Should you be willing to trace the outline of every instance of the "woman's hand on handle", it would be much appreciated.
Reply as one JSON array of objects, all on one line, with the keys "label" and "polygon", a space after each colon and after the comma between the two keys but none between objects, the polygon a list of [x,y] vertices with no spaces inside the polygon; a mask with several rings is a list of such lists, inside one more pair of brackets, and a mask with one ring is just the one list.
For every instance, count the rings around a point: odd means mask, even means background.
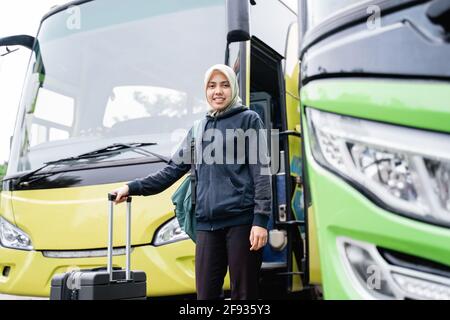
[{"label": "woman's hand on handle", "polygon": [[116,195],[116,200],[115,198],[114,202],[116,205],[123,202],[127,200],[127,196],[129,195],[129,189],[128,185],[125,185],[111,192],[111,193]]},{"label": "woman's hand on handle", "polygon": [[267,229],[257,226],[253,226],[250,233],[250,238],[249,238],[251,246],[250,250],[252,251],[256,251],[260,249],[266,245],[268,237],[268,234]]}]

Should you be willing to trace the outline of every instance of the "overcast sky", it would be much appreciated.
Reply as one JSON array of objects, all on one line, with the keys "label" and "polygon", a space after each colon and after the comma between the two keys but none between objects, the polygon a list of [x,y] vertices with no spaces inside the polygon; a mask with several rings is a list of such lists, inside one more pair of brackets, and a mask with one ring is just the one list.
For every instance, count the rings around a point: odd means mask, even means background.
[{"label": "overcast sky", "polygon": [[[20,96],[30,52],[28,49],[20,48],[18,51],[0,58],[0,106],[1,110],[0,123],[0,164],[8,160],[10,151],[10,137],[13,133]],[[0,0],[0,37],[22,34],[26,34],[35,36],[42,16],[49,11],[52,6],[70,2],[67,0]],[[297,0],[282,0],[295,7]]]}]

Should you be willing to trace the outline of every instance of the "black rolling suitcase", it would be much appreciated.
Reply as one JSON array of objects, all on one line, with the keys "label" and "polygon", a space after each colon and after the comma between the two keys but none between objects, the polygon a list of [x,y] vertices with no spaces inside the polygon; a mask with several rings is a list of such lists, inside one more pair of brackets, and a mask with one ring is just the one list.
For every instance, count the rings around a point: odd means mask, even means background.
[{"label": "black rolling suitcase", "polygon": [[109,232],[108,255],[108,261],[107,268],[74,271],[63,274],[58,274],[53,277],[51,283],[51,287],[50,300],[146,300],[146,274],[142,271],[130,271],[131,241],[131,197],[127,197],[127,220],[126,269],[116,268],[112,268],[113,246],[113,200],[117,197],[113,194],[108,194],[109,206]]}]

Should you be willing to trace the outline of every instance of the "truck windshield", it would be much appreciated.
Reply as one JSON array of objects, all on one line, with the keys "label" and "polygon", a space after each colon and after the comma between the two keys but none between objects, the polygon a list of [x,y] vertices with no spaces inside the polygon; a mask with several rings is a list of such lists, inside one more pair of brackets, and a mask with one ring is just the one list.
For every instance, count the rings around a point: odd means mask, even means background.
[{"label": "truck windshield", "polygon": [[[117,143],[130,141],[139,142],[153,141],[158,144],[142,147],[160,155],[170,156],[195,120],[203,116],[207,109],[203,85],[204,72],[213,64],[222,63],[226,44],[226,23],[225,0],[96,0],[73,6],[50,15],[43,21],[37,38],[39,42],[39,55],[31,58],[16,124],[8,169],[8,174],[35,169],[52,160],[69,157]],[[124,152],[103,161],[111,161],[146,157],[133,152]]]}]

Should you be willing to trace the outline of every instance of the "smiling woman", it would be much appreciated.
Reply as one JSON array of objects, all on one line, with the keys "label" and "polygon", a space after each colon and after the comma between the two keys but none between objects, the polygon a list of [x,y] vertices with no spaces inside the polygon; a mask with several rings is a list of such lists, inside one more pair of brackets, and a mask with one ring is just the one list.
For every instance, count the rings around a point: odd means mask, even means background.
[{"label": "smiling woman", "polygon": [[207,90],[207,99],[209,104],[216,110],[221,110],[226,106],[230,104],[232,98],[230,84],[224,74],[218,71],[214,71],[208,83]]}]

